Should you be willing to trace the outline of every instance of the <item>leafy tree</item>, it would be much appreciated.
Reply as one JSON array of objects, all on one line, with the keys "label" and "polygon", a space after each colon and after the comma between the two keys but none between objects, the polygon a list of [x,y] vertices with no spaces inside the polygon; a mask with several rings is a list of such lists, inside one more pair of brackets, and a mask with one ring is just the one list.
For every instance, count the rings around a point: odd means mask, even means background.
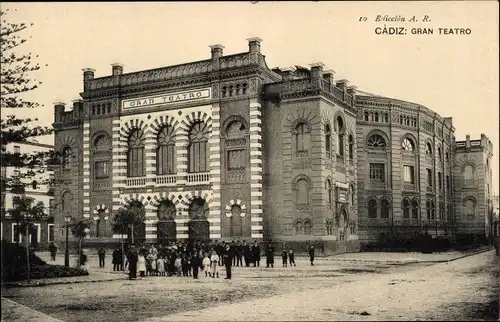
[{"label": "leafy tree", "polygon": [[[116,212],[113,218],[112,223],[112,229],[115,234],[120,234],[121,238],[121,246],[122,254],[125,255],[124,251],[123,240],[123,236],[126,235],[128,240],[130,240],[132,245],[134,242],[134,226],[138,225],[144,222],[145,218],[145,211],[144,207],[135,205],[130,205],[126,207],[120,207]],[[124,260],[125,256],[123,256],[122,261]]]},{"label": "leafy tree", "polygon": [[126,235],[130,239],[132,244],[134,244],[134,227],[141,224],[145,221],[145,209],[141,206],[131,205],[127,207],[120,207],[116,212],[112,222],[112,229],[115,234]]},{"label": "leafy tree", "polygon": [[44,204],[40,201],[38,202],[32,197],[21,195],[13,197],[13,208],[8,210],[9,215],[16,223],[18,228],[18,232],[24,236],[26,244],[27,263],[28,279],[28,284],[30,281],[30,263],[29,259],[30,251],[30,234],[34,229],[33,222],[46,218],[46,210]]},{"label": "leafy tree", "polygon": [[[23,193],[25,185],[30,183],[30,179],[42,172],[49,166],[59,163],[60,157],[53,151],[29,153],[18,153],[7,151],[7,145],[11,143],[23,143],[42,135],[48,135],[53,133],[53,128],[34,124],[37,118],[23,118],[15,115],[20,108],[39,108],[40,104],[25,98],[24,95],[37,89],[42,84],[31,76],[42,67],[34,61],[38,56],[31,53],[22,53],[22,45],[28,40],[22,35],[29,27],[33,27],[33,23],[16,23],[8,21],[9,9],[0,12],[1,25],[0,30],[0,47],[1,51],[0,58],[0,108],[3,113],[0,123],[1,132],[0,136],[1,156],[0,162],[3,167],[14,167],[23,168],[23,172],[18,172],[8,177],[1,175],[0,190],[3,199],[7,190],[12,189],[17,193]],[[37,182],[42,185],[53,183],[52,179],[47,179],[46,182]]]},{"label": "leafy tree", "polygon": [[76,237],[79,241],[78,262],[78,266],[80,266],[81,265],[80,260],[80,256],[82,249],[82,245],[83,239],[85,239],[88,235],[90,230],[91,222],[89,219],[79,219],[77,220],[73,220],[69,225],[71,231],[74,237]]}]

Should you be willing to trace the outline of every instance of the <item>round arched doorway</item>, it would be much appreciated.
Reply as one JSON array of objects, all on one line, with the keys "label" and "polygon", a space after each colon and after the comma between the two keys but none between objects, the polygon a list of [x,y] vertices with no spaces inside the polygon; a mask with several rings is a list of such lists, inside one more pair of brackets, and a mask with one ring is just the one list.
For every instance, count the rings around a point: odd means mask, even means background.
[{"label": "round arched doorway", "polygon": [[166,244],[176,241],[176,223],[174,219],[175,218],[176,210],[175,205],[169,200],[163,200],[159,206],[157,212],[158,219],[157,226],[157,242],[160,244]]},{"label": "round arched doorway", "polygon": [[188,224],[188,234],[190,241],[196,241],[198,240],[205,241],[209,239],[209,223],[207,218],[208,216],[209,208],[207,202],[203,199],[198,197],[193,199],[189,207],[189,214],[190,220]]}]

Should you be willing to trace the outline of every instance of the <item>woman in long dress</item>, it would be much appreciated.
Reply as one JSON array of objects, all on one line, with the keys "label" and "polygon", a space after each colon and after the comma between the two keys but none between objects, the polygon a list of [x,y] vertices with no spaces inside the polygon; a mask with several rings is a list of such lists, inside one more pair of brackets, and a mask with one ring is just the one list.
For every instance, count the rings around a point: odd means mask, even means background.
[{"label": "woman in long dress", "polygon": [[138,269],[137,269],[139,272],[141,277],[145,277],[146,267],[146,260],[144,254],[141,253],[138,258]]}]

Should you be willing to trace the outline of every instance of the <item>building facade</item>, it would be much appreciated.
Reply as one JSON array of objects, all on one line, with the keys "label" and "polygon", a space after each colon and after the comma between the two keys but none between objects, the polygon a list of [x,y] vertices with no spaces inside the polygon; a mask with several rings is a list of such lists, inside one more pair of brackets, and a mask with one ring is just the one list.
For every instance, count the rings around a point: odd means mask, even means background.
[{"label": "building facade", "polygon": [[[175,239],[243,239],[269,240],[302,246],[312,242],[318,243],[326,253],[359,250],[360,236],[367,241],[375,235],[378,226],[388,225],[388,220],[412,222],[414,200],[418,203],[418,219],[422,219],[421,204],[432,200],[432,206],[449,205],[453,198],[444,182],[453,182],[454,130],[450,119],[442,119],[427,109],[413,104],[380,97],[356,96],[356,87],[349,87],[347,80],[335,80],[333,71],[326,70],[320,62],[309,67],[269,68],[260,48],[261,39],[248,39],[249,51],[224,57],[222,45],[211,46],[211,58],[202,61],[124,74],[122,65],[113,63],[111,76],[95,78],[93,69],[84,69],[82,99],[74,100],[72,108],[56,102],[54,111],[55,149],[63,154],[63,162],[55,172],[56,178],[63,181],[54,191],[57,206],[56,227],[63,227],[65,216],[90,218],[93,223],[89,242],[111,242],[122,236],[112,232],[111,221],[118,207],[143,207],[146,213],[146,221],[133,227],[136,237],[147,242],[159,243]],[[428,219],[446,218],[445,213],[432,210]],[[411,139],[412,149],[401,152],[403,143]],[[376,203],[376,218],[366,205]],[[433,181],[431,187],[427,183],[428,168]],[[61,229],[55,235],[63,237],[65,232]],[[403,167],[410,177],[402,177]],[[435,187],[437,177],[442,184]],[[422,147],[431,147],[430,154]]]},{"label": "building facade", "polygon": [[[55,227],[52,212],[54,205],[54,197],[50,186],[48,183],[53,175],[53,173],[49,168],[35,169],[37,175],[24,178],[23,174],[27,173],[30,169],[26,168],[10,167],[2,167],[2,177],[10,178],[19,177],[22,184],[22,189],[26,196],[34,198],[35,202],[43,202],[46,209],[47,219],[34,221],[34,230],[30,232],[30,242],[38,248],[46,248],[50,242],[55,241]],[[2,197],[2,228],[1,226],[2,239],[12,242],[18,242],[22,241],[22,236],[17,226],[19,224],[15,222],[9,217],[7,210],[13,208],[13,197],[18,196],[21,191],[14,191],[6,190]],[[47,152],[53,150],[54,135],[38,136],[31,140],[20,143],[8,143],[5,148],[8,153],[32,154],[40,152]]]}]

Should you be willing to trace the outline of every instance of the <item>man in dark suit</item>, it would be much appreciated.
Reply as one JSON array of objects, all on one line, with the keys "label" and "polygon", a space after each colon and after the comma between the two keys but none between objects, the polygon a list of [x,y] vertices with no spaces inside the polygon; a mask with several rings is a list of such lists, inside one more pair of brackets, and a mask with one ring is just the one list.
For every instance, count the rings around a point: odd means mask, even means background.
[{"label": "man in dark suit", "polygon": [[230,245],[228,244],[226,244],[226,249],[224,250],[223,257],[226,270],[226,278],[224,279],[231,279],[231,270],[232,262],[233,258],[234,258],[232,249]]},{"label": "man in dark suit", "polygon": [[269,242],[266,248],[266,267],[269,268],[269,264],[270,265],[272,269],[274,266],[274,248],[271,243],[272,242]]},{"label": "man in dark suit", "polygon": [[260,265],[260,257],[261,252],[260,247],[258,244],[257,239],[252,247],[252,258],[254,263],[254,267],[259,267]]},{"label": "man in dark suit", "polygon": [[245,266],[248,267],[250,266],[251,258],[252,258],[251,254],[250,245],[248,245],[246,241],[243,241],[243,246],[242,244],[243,251],[243,255],[245,263]]}]

